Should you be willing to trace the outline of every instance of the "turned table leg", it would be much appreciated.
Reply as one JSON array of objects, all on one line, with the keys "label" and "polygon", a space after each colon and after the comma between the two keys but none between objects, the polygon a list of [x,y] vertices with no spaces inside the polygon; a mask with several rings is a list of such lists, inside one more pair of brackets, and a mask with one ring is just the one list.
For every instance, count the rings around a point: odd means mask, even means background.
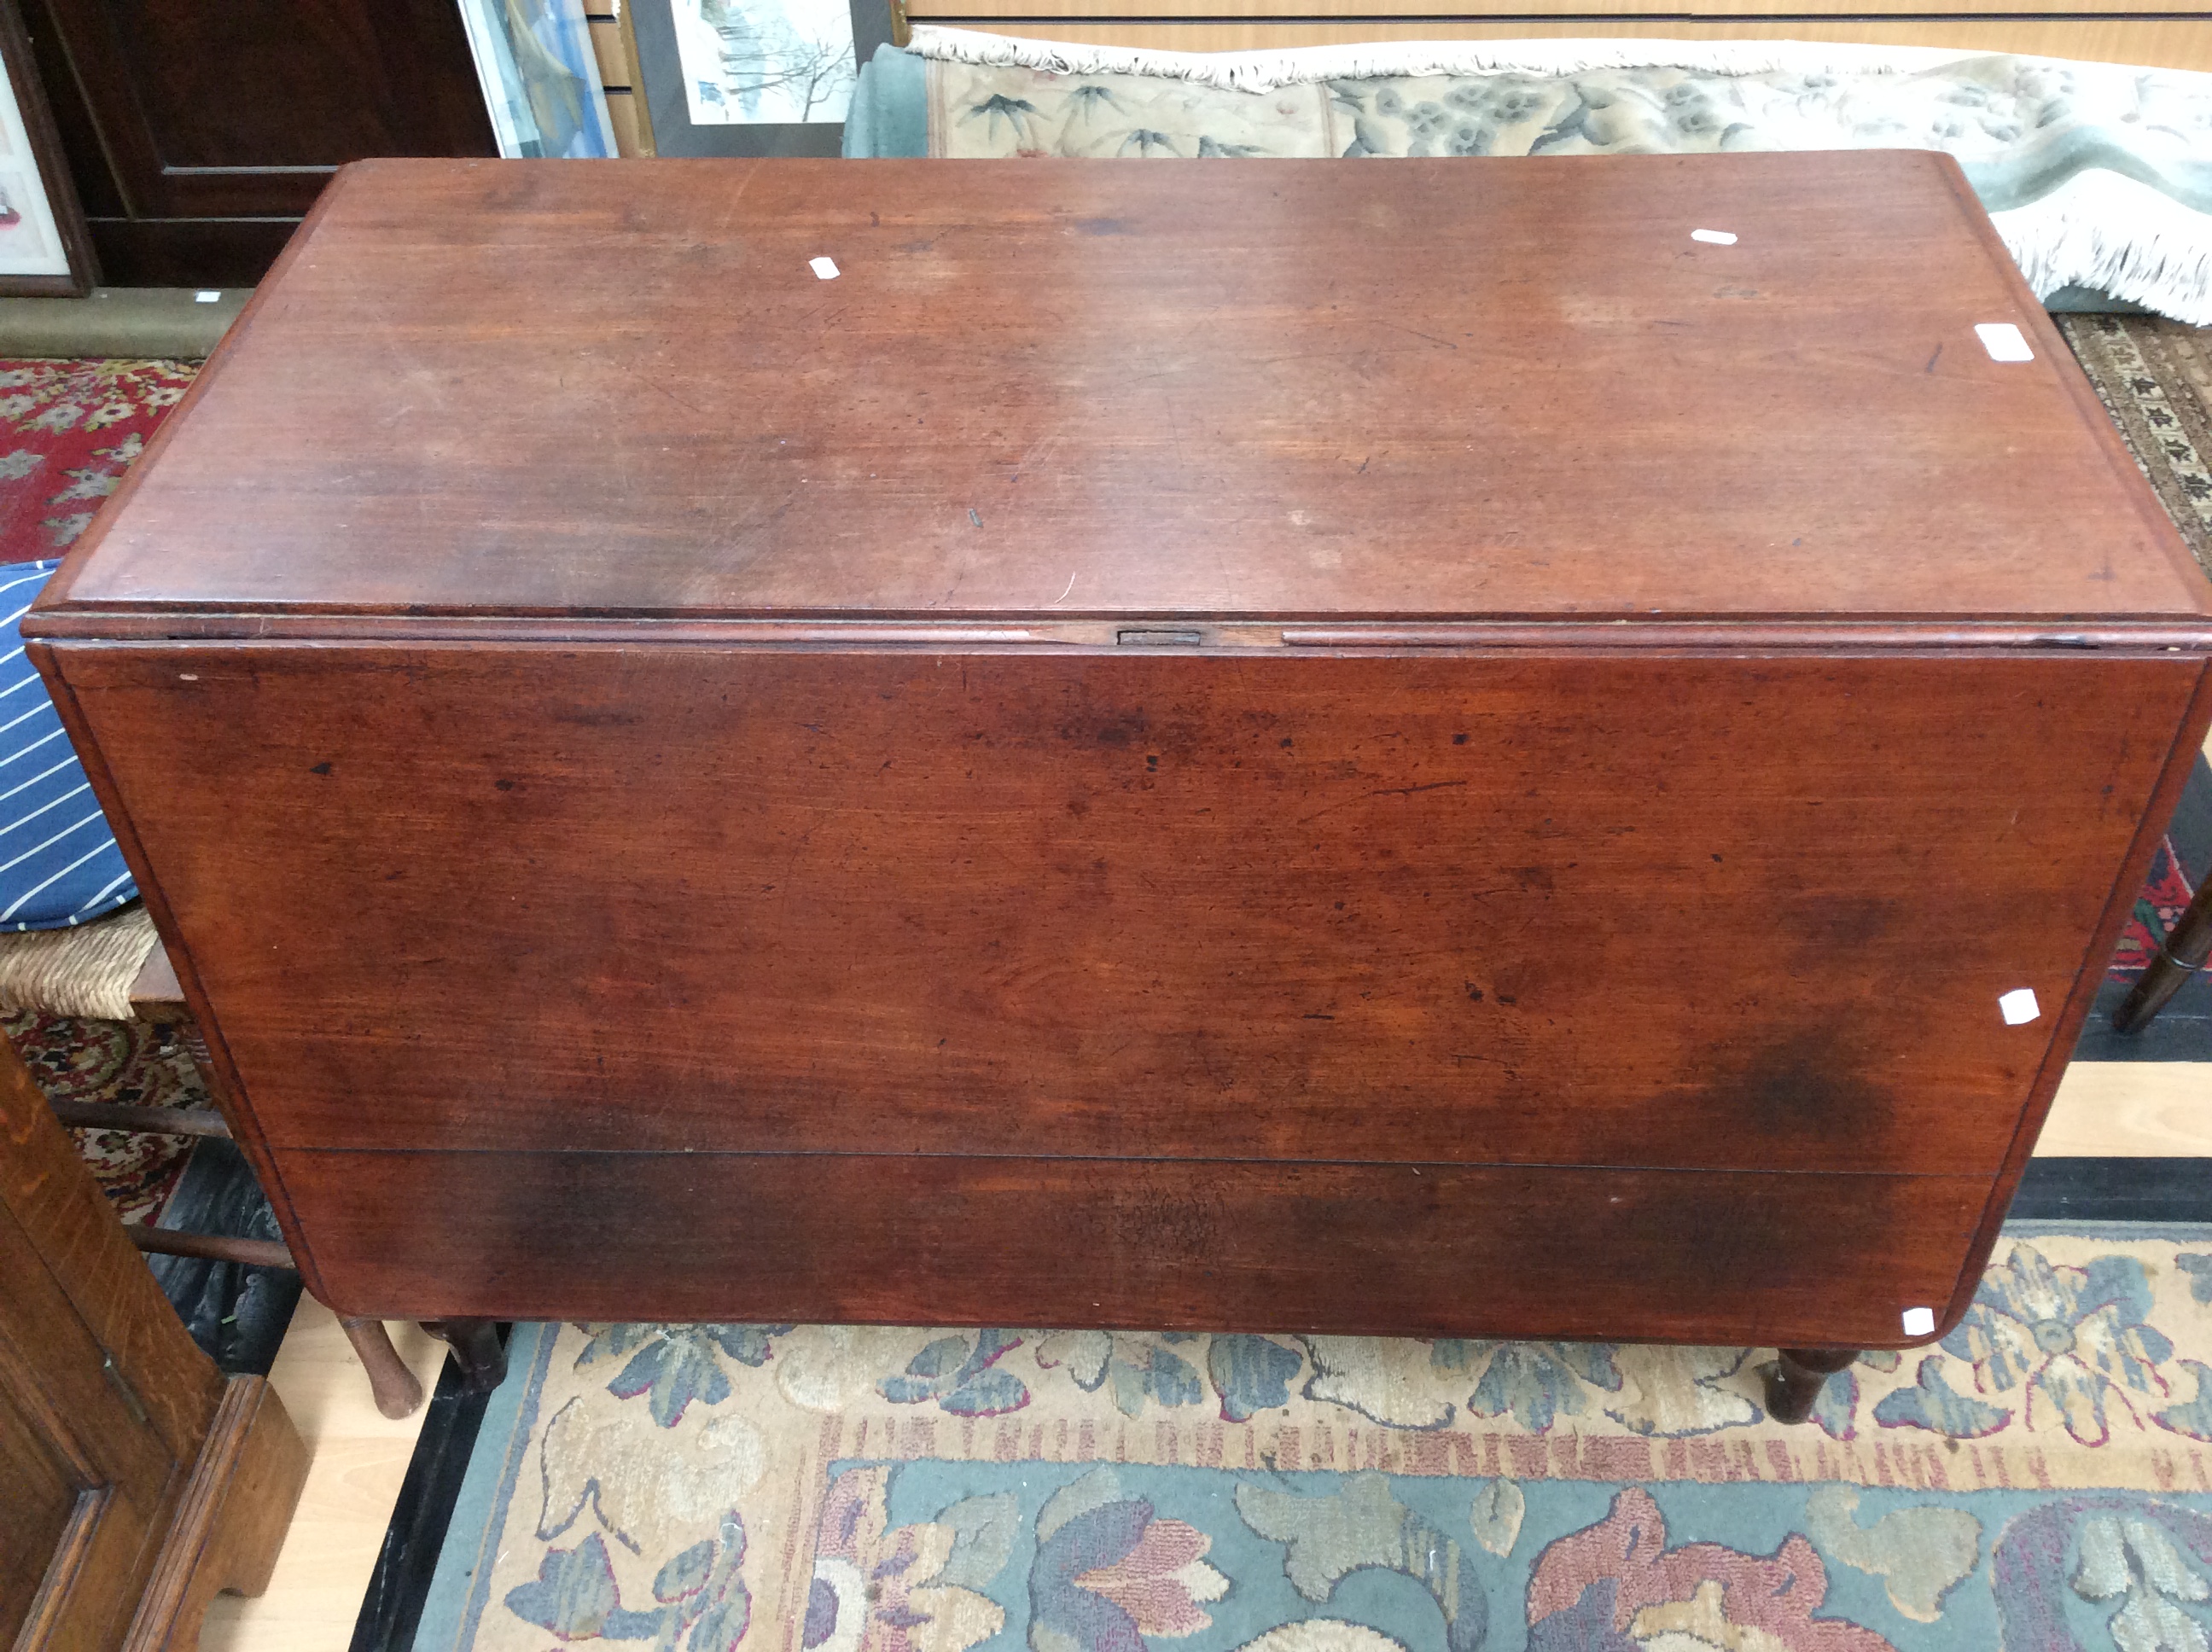
[{"label": "turned table leg", "polygon": [[[188,1054],[209,1096],[219,1094],[207,1039],[191,1013],[167,952],[157,944],[149,955],[130,993],[134,1013],[143,1022],[173,1030]],[[374,1401],[381,1415],[395,1420],[411,1415],[423,1402],[422,1385],[398,1354],[382,1321],[374,1318],[339,1315],[340,1325],[368,1377]],[[88,1127],[144,1130],[153,1118],[156,1133],[230,1137],[221,1114],[209,1109],[152,1109],[55,1103],[65,1122]],[[257,1266],[295,1266],[286,1246],[270,1242],[179,1234],[126,1224],[126,1230],[143,1251],[210,1257]],[[504,1379],[505,1357],[491,1321],[452,1320],[424,1327],[452,1346],[470,1392],[487,1392]]]},{"label": "turned table leg", "polygon": [[2137,1032],[2158,1013],[2193,973],[2203,968],[2212,955],[2212,874],[2209,876],[2167,937],[2162,947],[2112,1017],[2115,1029],[2123,1033]]},{"label": "turned table leg", "polygon": [[493,1320],[456,1318],[421,1322],[427,1332],[448,1344],[463,1380],[463,1392],[472,1394],[490,1392],[504,1380],[507,1370],[506,1355]]},{"label": "turned table leg", "polygon": [[422,1401],[423,1394],[421,1382],[398,1355],[382,1321],[378,1319],[340,1316],[339,1323],[357,1357],[361,1359],[370,1384],[374,1402],[382,1416],[396,1420],[411,1415]]},{"label": "turned table leg", "polygon": [[1821,1350],[1780,1349],[1777,1363],[1763,1368],[1767,1412],[1775,1421],[1795,1424],[1807,1420],[1816,1404],[1828,1376],[1848,1367],[1858,1357],[1856,1350]]}]

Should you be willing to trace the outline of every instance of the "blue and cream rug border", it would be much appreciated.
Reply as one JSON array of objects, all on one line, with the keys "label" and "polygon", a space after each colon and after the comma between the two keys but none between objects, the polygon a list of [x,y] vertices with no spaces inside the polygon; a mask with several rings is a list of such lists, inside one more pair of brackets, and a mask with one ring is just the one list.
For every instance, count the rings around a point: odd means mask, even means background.
[{"label": "blue and cream rug border", "polygon": [[1197,1652],[1389,1652],[1401,1647],[1507,1652],[1877,1652],[1882,1648],[2188,1649],[2212,1646],[2212,1227],[2023,1224],[2008,1226],[1972,1311],[1948,1338],[1903,1356],[1872,1354],[1833,1383],[1814,1424],[1783,1428],[1759,1410],[1758,1351],[1325,1338],[763,1326],[538,1325],[517,1327],[508,1380],[487,1413],[417,1636],[419,1652],[503,1652],[594,1641],[688,1652],[728,1649],[1138,1652],[1157,1642]]}]

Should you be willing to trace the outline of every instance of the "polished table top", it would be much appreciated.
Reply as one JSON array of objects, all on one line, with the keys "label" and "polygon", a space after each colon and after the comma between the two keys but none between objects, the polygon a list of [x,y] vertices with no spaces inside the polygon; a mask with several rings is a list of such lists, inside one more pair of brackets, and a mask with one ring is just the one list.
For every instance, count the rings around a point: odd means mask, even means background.
[{"label": "polished table top", "polygon": [[[349,167],[28,628],[63,635],[78,611],[260,635],[354,621],[379,634],[434,632],[439,616],[851,617],[1066,624],[1150,616],[1240,620],[1986,620],[2061,629],[2097,616],[2203,623],[2212,597],[1948,158],[1893,151],[1536,161],[1261,161],[1204,167],[915,161],[380,161]],[[1996,360],[1975,331],[2015,325],[2034,359]]]}]

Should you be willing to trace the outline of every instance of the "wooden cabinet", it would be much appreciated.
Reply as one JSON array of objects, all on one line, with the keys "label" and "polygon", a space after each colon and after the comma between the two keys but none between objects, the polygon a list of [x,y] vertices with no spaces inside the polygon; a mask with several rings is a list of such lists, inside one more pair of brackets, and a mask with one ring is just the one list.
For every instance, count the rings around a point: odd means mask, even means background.
[{"label": "wooden cabinet", "polygon": [[2211,706],[2212,595],[1948,157],[1874,153],[1146,167],[1094,162],[377,163],[349,172],[24,624],[208,1033],[217,1075],[311,1287],[345,1311],[399,1317],[831,1319],[1904,1346],[1961,1315]]},{"label": "wooden cabinet", "polygon": [[60,1454],[60,1442],[52,1439],[3,1394],[0,1394],[0,1496],[5,1497],[9,1517],[0,1523],[0,1643],[11,1644],[29,1616],[45,1576],[70,1545],[70,1528],[85,1488],[75,1483],[71,1464]]},{"label": "wooden cabinet", "polygon": [[21,1652],[191,1649],[206,1600],[221,1588],[254,1593],[264,1585],[305,1474],[306,1449],[274,1393],[259,1376],[224,1377],[193,1345],[14,1053],[0,1048],[0,1640]]},{"label": "wooden cabinet", "polygon": [[258,280],[338,164],[382,155],[490,155],[497,150],[454,0],[20,0],[107,285],[240,286]]}]

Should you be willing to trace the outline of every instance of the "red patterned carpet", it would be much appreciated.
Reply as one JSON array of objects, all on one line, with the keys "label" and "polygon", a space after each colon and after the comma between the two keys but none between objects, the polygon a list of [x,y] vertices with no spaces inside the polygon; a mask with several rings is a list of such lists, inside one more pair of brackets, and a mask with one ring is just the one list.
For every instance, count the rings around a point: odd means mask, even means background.
[{"label": "red patterned carpet", "polygon": [[181,398],[198,372],[197,364],[181,361],[104,359],[73,361],[0,361],[0,563],[53,556],[76,539],[167,412]]},{"label": "red patterned carpet", "polygon": [[[186,1050],[143,1023],[82,1020],[15,1012],[0,1017],[0,1026],[50,1098],[158,1107],[206,1105],[205,1093]],[[151,1222],[157,1218],[183,1175],[192,1139],[100,1130],[74,1130],[81,1151],[123,1220]]]},{"label": "red patterned carpet", "polygon": [[[55,556],[76,540],[197,374],[197,362],[97,358],[94,360],[0,360],[0,564]],[[205,1100],[188,1055],[179,1047],[164,1047],[148,1026],[12,1013],[0,1023],[49,1096],[162,1107]],[[102,1187],[125,1219],[153,1221],[176,1187],[190,1154],[191,1139],[81,1130],[73,1132]]]},{"label": "red patterned carpet", "polygon": [[2148,964],[2168,930],[2187,908],[2196,888],[2179,865],[2172,840],[2161,840],[2141,896],[2122,934],[2110,971],[2112,979],[2131,979]]}]

